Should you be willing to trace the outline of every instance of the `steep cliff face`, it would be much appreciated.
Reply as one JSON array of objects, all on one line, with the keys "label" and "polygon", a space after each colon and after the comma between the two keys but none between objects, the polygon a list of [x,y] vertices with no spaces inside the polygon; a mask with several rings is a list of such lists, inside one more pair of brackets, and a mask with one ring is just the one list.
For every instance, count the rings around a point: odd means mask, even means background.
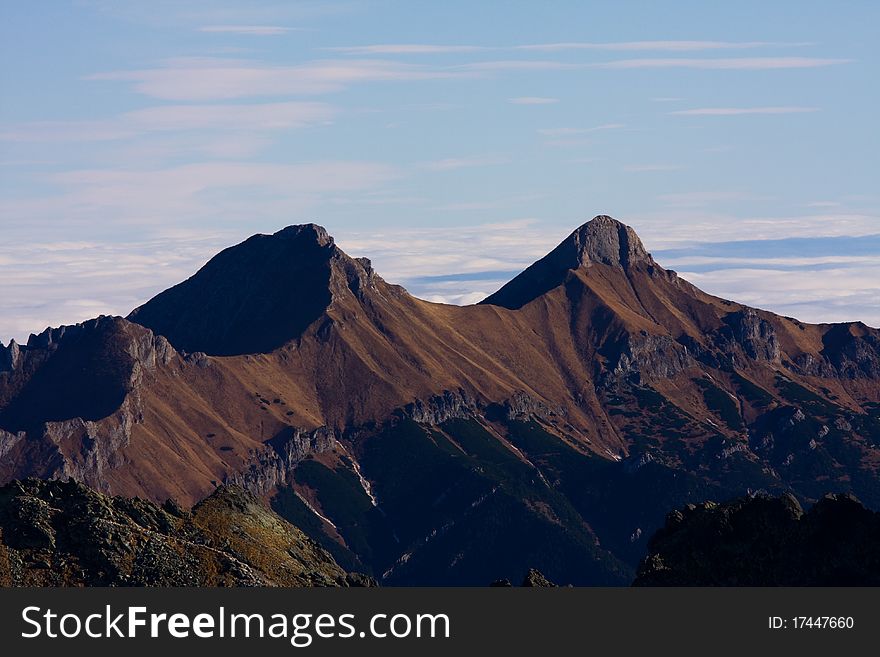
[{"label": "steep cliff face", "polygon": [[71,478],[89,481],[106,489],[105,476],[125,463],[123,451],[130,443],[134,426],[143,420],[143,390],[149,380],[176,358],[176,353],[165,338],[119,318],[101,317],[81,324],[52,329],[31,337],[26,346],[17,348],[16,367],[0,374],[0,398],[6,401],[0,408],[0,472],[4,481],[14,477]]},{"label": "steep cliff face", "polygon": [[458,307],[424,302],[381,280],[367,260],[347,257],[321,228],[310,224],[252,238],[221,253],[194,276],[137,309],[128,319],[108,318],[48,331],[0,351],[0,482],[26,476],[73,478],[106,492],[193,504],[226,481],[267,499],[349,565],[396,583],[482,583],[504,577],[517,579],[531,566],[564,583],[625,583],[670,508],[710,498],[725,499],[753,490],[793,493],[807,503],[829,492],[854,493],[871,508],[880,508],[880,331],[858,324],[810,325],[707,295],[654,261],[631,228],[602,215],[576,230],[553,251],[478,306]]},{"label": "steep cliff face", "polygon": [[334,586],[371,585],[369,578],[345,573],[324,550],[239,488],[221,487],[189,511],[170,501],[161,506],[135,498],[108,497],[74,482],[23,480],[0,487],[0,586]]}]

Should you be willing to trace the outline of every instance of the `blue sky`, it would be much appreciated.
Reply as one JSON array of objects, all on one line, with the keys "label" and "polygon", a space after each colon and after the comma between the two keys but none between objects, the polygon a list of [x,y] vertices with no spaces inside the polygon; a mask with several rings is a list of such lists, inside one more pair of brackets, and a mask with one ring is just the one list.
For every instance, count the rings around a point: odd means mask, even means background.
[{"label": "blue sky", "polygon": [[325,225],[351,255],[369,255],[382,276],[430,300],[464,303],[478,301],[593,215],[607,213],[635,227],[657,259],[709,292],[813,322],[859,319],[880,326],[880,132],[877,127],[880,4],[873,2],[407,2],[403,1],[293,2],[48,0],[0,4],[0,339],[26,339],[28,333],[106,313],[121,314],[190,274],[218,249],[251,235],[310,220]]}]

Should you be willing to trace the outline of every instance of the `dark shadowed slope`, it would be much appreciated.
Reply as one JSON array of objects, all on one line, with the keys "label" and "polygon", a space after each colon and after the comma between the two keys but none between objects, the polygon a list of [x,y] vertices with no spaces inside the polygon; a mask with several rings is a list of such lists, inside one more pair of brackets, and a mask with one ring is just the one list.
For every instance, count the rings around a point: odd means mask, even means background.
[{"label": "dark shadowed slope", "polygon": [[709,502],[670,513],[664,526],[649,542],[648,555],[641,564],[635,586],[880,586],[880,514],[868,510],[851,497],[841,495],[824,497],[805,513],[794,496],[787,495],[779,498],[759,497],[740,499],[723,504]]},{"label": "dark shadowed slope", "polygon": [[272,235],[255,235],[243,243],[225,250],[211,260],[191,278],[164,292],[131,313],[130,319],[166,337],[176,349],[188,352],[202,352],[212,355],[230,355],[271,352],[299,336],[330,305],[333,274],[362,274],[363,265],[345,256],[322,227],[308,224],[286,228]]}]

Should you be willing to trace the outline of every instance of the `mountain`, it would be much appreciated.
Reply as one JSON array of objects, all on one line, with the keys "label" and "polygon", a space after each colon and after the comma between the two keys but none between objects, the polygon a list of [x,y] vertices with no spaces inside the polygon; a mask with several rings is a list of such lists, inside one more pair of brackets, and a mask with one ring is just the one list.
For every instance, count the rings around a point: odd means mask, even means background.
[{"label": "mountain", "polygon": [[588,268],[594,264],[602,264],[627,273],[641,264],[649,271],[656,265],[633,229],[605,215],[599,215],[573,232],[570,236],[546,256],[542,258],[482,302],[512,309],[518,309],[555,288],[565,284],[570,272]]},{"label": "mountain", "polygon": [[255,235],[239,246],[227,249],[216,256],[192,278],[164,292],[131,313],[129,319],[167,337],[176,349],[218,356],[252,353],[268,353],[283,346],[320,318],[336,294],[342,294],[345,287],[357,294],[359,286],[386,286],[373,274],[368,261],[351,259],[340,250],[322,227],[309,224],[289,227],[271,236]]},{"label": "mountain", "polygon": [[873,510],[880,507],[880,331],[858,323],[811,325],[708,295],[654,261],[632,229],[604,215],[581,226],[552,251],[479,305],[461,307],[423,302],[377,276],[368,260],[347,257],[322,228],[310,224],[252,238],[219,254],[188,280],[149,301],[126,318],[106,317],[33,335],[25,345],[0,346],[0,482],[27,477],[75,479],[106,493],[194,503],[223,483],[241,485],[322,544],[345,569],[369,572],[386,584],[482,584],[499,579],[519,581],[534,567],[552,581],[579,584],[629,584],[653,534],[670,510],[708,499],[726,500],[753,491],[791,494],[808,504],[829,493],[853,493]]},{"label": "mountain", "polygon": [[796,498],[788,494],[777,498],[762,496],[741,498],[721,504],[709,502],[670,512],[664,527],[649,541],[648,555],[641,564],[634,586],[880,586],[880,514],[867,510],[854,498],[844,495],[829,495],[819,501],[806,513]]},{"label": "mountain", "polygon": [[0,487],[0,586],[360,586],[372,584],[368,578],[343,572],[330,555],[301,532],[261,505],[252,495],[234,487],[220,487],[188,512],[171,500],[160,507],[148,501],[103,495],[75,482],[23,480]]}]

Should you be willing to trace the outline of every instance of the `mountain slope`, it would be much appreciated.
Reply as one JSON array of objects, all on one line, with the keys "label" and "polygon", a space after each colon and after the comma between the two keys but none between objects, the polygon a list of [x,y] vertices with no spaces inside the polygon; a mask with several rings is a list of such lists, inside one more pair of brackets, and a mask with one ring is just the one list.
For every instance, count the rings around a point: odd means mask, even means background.
[{"label": "mountain slope", "polygon": [[634,586],[877,586],[880,582],[880,514],[868,510],[852,498],[841,495],[824,497],[806,513],[794,497],[788,495],[777,498],[759,497],[737,499],[724,504],[709,502],[672,512],[668,517],[665,525],[651,540]]},{"label": "mountain slope", "polygon": [[669,510],[697,500],[733,498],[750,490],[792,492],[806,503],[828,492],[853,492],[872,508],[880,507],[880,332],[860,324],[810,325],[708,295],[654,261],[631,228],[603,215],[580,227],[549,254],[479,305],[463,307],[427,303],[382,280],[365,259],[349,259],[320,228],[310,224],[256,237],[224,251],[188,280],[133,311],[129,319],[105,318],[32,336],[27,345],[0,348],[0,482],[25,476],[75,478],[106,492],[194,503],[223,481],[242,484],[316,538],[346,567],[367,570],[392,583],[482,583],[504,578],[518,580],[533,566],[555,581],[621,583],[628,581],[650,535]]},{"label": "mountain slope", "polygon": [[298,530],[258,503],[252,496],[240,489],[221,487],[188,512],[170,500],[160,507],[144,500],[104,496],[74,482],[17,481],[0,488],[0,586],[332,586],[369,585],[369,579],[345,573],[328,554]]}]

